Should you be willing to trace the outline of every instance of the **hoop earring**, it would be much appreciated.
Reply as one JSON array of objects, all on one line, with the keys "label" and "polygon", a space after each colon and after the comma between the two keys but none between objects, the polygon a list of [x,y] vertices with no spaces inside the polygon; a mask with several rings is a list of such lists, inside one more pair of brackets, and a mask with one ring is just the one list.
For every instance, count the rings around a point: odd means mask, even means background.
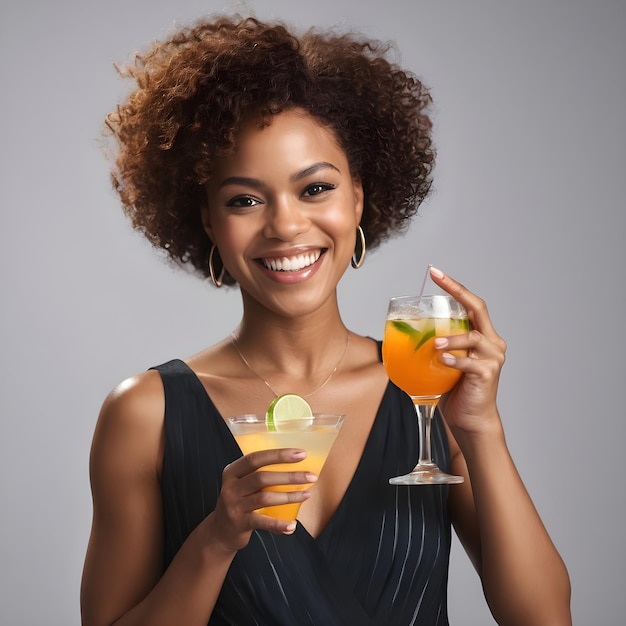
[{"label": "hoop earring", "polygon": [[365,258],[366,250],[366,244],[364,232],[360,224],[357,228],[357,233],[359,237],[357,238],[357,242],[355,246],[355,251],[351,259],[351,266],[356,269],[359,269],[363,264]]},{"label": "hoop earring", "polygon": [[[216,277],[215,270],[213,264],[214,253],[217,249],[216,245],[212,243],[212,245],[208,259],[208,267],[210,274],[211,280],[215,287],[219,288],[222,287],[225,269],[222,263],[221,272]],[[219,250],[218,253],[219,256]]]}]

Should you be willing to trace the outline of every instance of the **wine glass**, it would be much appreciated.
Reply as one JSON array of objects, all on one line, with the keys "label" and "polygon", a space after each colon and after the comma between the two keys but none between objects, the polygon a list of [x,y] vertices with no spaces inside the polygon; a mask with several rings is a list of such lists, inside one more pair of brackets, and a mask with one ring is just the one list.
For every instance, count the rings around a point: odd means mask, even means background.
[{"label": "wine glass", "polygon": [[[256,451],[280,448],[299,448],[307,451],[307,456],[304,460],[294,463],[267,465],[262,470],[279,472],[308,471],[319,475],[345,418],[344,414],[314,413],[310,418],[283,419],[269,425],[265,415],[245,414],[227,419],[227,424],[232,434],[243,453],[248,454]],[[259,508],[257,512],[282,520],[293,521],[297,518],[301,502]],[[311,484],[290,484],[267,487],[265,490],[283,492],[310,489]]]},{"label": "wine glass", "polygon": [[390,298],[382,348],[383,362],[390,380],[408,394],[413,401],[417,414],[419,429],[419,462],[409,474],[389,479],[389,483],[395,485],[451,484],[462,483],[465,478],[444,473],[431,458],[430,434],[431,420],[440,397],[454,386],[462,374],[459,370],[444,365],[439,359],[434,343],[436,337],[467,333],[469,329],[469,321],[464,307],[449,295],[423,295],[419,296],[403,296]]}]

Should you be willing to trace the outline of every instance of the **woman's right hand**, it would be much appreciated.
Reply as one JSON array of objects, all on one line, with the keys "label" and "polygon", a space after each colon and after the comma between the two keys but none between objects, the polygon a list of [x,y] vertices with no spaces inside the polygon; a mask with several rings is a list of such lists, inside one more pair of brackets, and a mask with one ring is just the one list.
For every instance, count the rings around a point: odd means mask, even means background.
[{"label": "woman's right hand", "polygon": [[267,491],[263,488],[279,485],[299,485],[315,483],[317,475],[303,471],[285,472],[263,471],[262,468],[269,465],[301,462],[306,456],[306,451],[299,449],[286,448],[259,451],[245,455],[229,464],[223,471],[221,492],[214,512],[208,516],[207,521],[213,528],[214,537],[227,551],[236,551],[246,546],[253,530],[260,529],[289,535],[295,531],[296,522],[276,519],[256,512],[259,508],[292,503],[302,503],[310,497],[310,493],[307,489],[282,492]]}]

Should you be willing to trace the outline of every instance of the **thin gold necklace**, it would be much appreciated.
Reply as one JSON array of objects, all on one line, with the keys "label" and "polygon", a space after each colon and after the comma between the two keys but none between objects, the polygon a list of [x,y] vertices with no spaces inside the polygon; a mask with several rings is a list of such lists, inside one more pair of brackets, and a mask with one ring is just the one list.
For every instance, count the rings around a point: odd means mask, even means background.
[{"label": "thin gold necklace", "polygon": [[[315,394],[328,384],[340,365],[347,351],[350,344],[350,334],[348,330],[347,334],[345,347],[340,357],[331,372],[317,388],[305,395],[301,396],[303,398],[307,398]],[[232,344],[242,361],[253,374],[266,385],[267,388],[277,397],[282,394],[277,393],[265,379],[260,376],[245,358],[238,345],[234,333],[232,333],[231,338]]]}]

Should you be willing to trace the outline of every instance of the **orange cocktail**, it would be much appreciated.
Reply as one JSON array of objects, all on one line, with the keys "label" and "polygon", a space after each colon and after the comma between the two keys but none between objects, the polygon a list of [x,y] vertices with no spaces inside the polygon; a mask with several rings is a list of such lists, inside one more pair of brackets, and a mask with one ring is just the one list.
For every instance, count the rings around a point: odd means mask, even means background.
[{"label": "orange cocktail", "polygon": [[[245,415],[227,419],[230,430],[244,455],[256,451],[281,448],[295,448],[307,450],[307,456],[304,460],[294,463],[269,465],[262,468],[263,471],[287,472],[302,471],[312,472],[319,475],[337,435],[344,418],[343,415],[318,413],[309,418],[299,418],[291,420],[282,420],[272,425],[268,425],[265,416]],[[296,519],[301,503],[291,503],[257,509],[259,513],[283,520],[292,521]],[[313,487],[309,484],[291,484],[267,487],[267,491],[283,492],[304,490]]]},{"label": "orange cocktail", "polygon": [[461,376],[461,372],[442,364],[434,347],[434,339],[438,337],[467,333],[469,329],[468,319],[432,318],[410,319],[387,320],[384,333],[383,350],[383,359],[389,378],[409,395],[415,398],[436,398],[451,389]]},{"label": "orange cocktail", "polygon": [[[420,295],[390,298],[382,347],[383,362],[390,380],[410,396],[414,404],[419,428],[419,461],[410,473],[390,478],[389,483],[395,485],[417,485],[450,484],[463,482],[463,476],[451,475],[441,470],[431,456],[430,429],[436,406],[441,396],[452,389],[462,376],[461,370],[444,364],[434,345],[436,338],[465,334],[470,330],[466,309],[450,295]],[[466,350],[458,351],[457,356],[466,356]]]}]

